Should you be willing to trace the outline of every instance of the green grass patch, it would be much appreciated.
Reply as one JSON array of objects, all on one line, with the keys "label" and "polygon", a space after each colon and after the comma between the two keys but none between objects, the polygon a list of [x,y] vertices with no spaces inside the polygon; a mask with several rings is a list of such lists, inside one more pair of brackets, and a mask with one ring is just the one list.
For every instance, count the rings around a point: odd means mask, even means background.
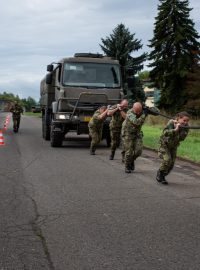
[{"label": "green grass patch", "polygon": [[24,115],[37,117],[41,118],[42,116],[42,114],[40,113],[26,112],[25,111]]},{"label": "green grass patch", "polygon": [[[191,130],[188,135],[186,139],[182,142],[179,145],[177,154],[179,157],[186,158],[193,161],[200,162],[200,130]],[[150,125],[144,124],[143,128],[142,128],[144,135],[143,139],[144,143],[144,146],[148,147],[157,151],[158,147],[159,138],[162,132],[162,130],[164,126]]]}]

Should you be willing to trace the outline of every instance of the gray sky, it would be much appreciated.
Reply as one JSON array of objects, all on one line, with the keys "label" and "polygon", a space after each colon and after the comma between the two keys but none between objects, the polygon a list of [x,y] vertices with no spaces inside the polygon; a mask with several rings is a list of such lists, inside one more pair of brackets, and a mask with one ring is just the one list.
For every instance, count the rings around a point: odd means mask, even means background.
[{"label": "gray sky", "polygon": [[[157,12],[158,0],[65,0],[0,0],[0,57],[1,61],[0,70],[0,94],[4,91],[17,94],[22,98],[26,98],[30,96],[39,101],[40,91],[40,82],[46,73],[46,65],[63,57],[70,56],[77,52],[97,52],[102,53],[100,47],[101,39],[111,34],[113,29],[122,22],[129,29],[131,33],[135,33],[135,38],[141,40],[143,47],[138,54],[149,51],[148,42],[153,36],[153,31],[155,19]],[[190,12],[190,18],[194,21],[196,30],[200,33],[200,0],[190,0],[190,7],[194,9]]]}]

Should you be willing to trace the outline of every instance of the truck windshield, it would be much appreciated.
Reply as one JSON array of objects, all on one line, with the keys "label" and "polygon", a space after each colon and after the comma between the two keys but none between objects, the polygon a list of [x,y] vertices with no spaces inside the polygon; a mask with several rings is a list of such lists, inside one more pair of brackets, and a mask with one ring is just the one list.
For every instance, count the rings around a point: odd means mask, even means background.
[{"label": "truck windshield", "polygon": [[105,88],[119,88],[120,86],[120,67],[117,65],[110,64],[104,63],[105,64],[99,63],[73,63],[69,62],[71,63],[64,63],[63,82],[64,86],[87,87],[92,88],[90,87]]}]

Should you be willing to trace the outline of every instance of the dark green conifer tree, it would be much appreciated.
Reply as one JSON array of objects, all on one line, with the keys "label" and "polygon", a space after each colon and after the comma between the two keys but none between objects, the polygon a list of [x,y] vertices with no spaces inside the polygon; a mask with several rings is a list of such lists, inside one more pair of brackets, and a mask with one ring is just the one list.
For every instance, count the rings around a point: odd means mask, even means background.
[{"label": "dark green conifer tree", "polygon": [[194,24],[190,17],[191,8],[189,8],[189,0],[158,0],[161,2],[158,6],[158,14],[155,20],[154,36],[150,41],[149,47],[153,49],[152,50],[149,55],[150,64],[149,65],[152,69],[150,72],[150,77],[154,82],[156,87],[161,90],[161,98],[159,103],[159,107],[171,112],[174,112],[182,108],[188,98],[186,86],[186,80],[188,72],[191,72],[192,68],[194,62],[199,60],[199,47],[200,45],[198,41],[199,36],[194,28]]},{"label": "dark green conifer tree", "polygon": [[194,64],[192,71],[188,73],[186,81],[186,86],[188,98],[186,104],[184,105],[184,109],[188,111],[193,115],[199,117],[200,117],[200,64],[196,63],[197,64]]},{"label": "dark green conifer tree", "polygon": [[[144,53],[137,57],[132,57],[131,54],[135,51],[137,51],[142,48],[141,40],[136,39],[134,38],[135,34],[131,34],[128,28],[126,28],[124,24],[121,23],[114,29],[112,34],[104,39],[102,38],[101,40],[103,45],[99,44],[102,50],[107,56],[112,57],[113,57],[118,60],[121,66],[122,76],[122,80],[125,87],[126,88],[126,83],[127,75],[126,71],[129,67],[133,70],[133,74],[135,74],[141,70],[142,70],[143,66],[143,62],[145,61],[147,55],[148,54]],[[127,91],[128,93],[128,89],[126,89],[125,89],[125,95]]]}]

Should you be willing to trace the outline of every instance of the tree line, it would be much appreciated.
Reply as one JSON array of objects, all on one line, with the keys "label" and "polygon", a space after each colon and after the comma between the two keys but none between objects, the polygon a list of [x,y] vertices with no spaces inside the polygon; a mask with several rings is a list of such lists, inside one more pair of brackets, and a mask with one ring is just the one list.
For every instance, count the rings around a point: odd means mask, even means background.
[{"label": "tree line", "polygon": [[31,111],[31,109],[32,107],[37,105],[38,104],[35,99],[31,97],[20,99],[18,95],[15,95],[12,93],[3,92],[2,95],[0,92],[0,100],[5,101],[11,104],[15,101],[19,102],[20,105],[24,108],[25,108],[26,111]]}]

